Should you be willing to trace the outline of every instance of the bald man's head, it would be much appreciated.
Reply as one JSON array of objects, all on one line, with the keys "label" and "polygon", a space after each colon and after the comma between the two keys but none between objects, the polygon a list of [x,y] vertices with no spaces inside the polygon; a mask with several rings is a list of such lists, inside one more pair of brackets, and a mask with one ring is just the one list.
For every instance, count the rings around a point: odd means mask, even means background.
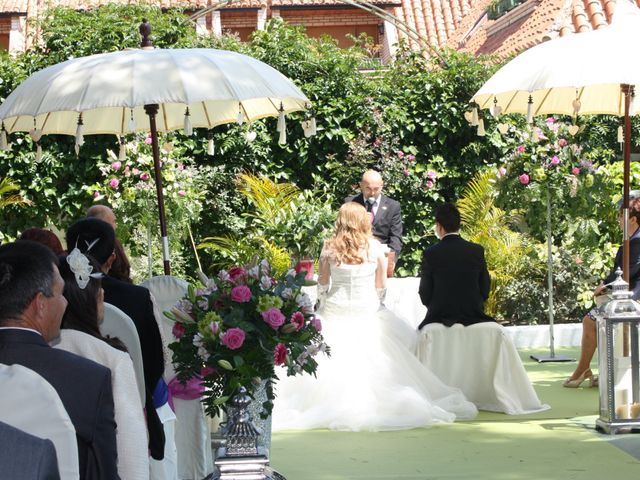
[{"label": "bald man's head", "polygon": [[104,205],[93,205],[86,211],[86,216],[89,217],[97,218],[111,225],[115,232],[117,228],[117,224],[115,215],[111,208]]},{"label": "bald man's head", "polygon": [[374,170],[367,170],[363,175],[360,184],[360,188],[362,193],[365,200],[369,198],[377,198],[381,194],[383,186],[383,180],[381,175],[378,171]]}]

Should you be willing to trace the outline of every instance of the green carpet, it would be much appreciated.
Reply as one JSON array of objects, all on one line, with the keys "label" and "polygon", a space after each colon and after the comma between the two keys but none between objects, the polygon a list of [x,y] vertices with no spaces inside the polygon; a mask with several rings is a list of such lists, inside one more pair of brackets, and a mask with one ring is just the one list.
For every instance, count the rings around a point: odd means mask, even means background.
[{"label": "green carpet", "polygon": [[[540,399],[551,406],[551,410],[537,414],[518,416],[482,412],[472,421],[397,432],[361,433],[336,432],[323,430],[273,433],[270,465],[290,480],[377,479],[494,479],[498,480],[565,479],[637,478],[640,473],[640,435],[626,434],[613,437],[596,433],[594,427],[598,406],[597,388],[565,389],[560,385],[575,367],[575,363],[538,363],[528,358],[531,353],[545,353],[539,350],[522,350],[521,356]],[[561,349],[557,353],[576,357],[580,351],[574,349]]]}]

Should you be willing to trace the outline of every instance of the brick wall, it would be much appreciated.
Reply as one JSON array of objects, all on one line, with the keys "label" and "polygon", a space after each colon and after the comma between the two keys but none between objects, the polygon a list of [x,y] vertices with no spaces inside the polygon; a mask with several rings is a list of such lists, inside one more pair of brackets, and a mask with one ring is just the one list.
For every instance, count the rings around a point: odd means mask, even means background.
[{"label": "brick wall", "polygon": [[221,24],[223,32],[232,32],[237,33],[242,41],[247,41],[251,33],[255,31],[257,27],[258,15],[258,11],[234,11],[230,12],[222,10],[220,12]]}]

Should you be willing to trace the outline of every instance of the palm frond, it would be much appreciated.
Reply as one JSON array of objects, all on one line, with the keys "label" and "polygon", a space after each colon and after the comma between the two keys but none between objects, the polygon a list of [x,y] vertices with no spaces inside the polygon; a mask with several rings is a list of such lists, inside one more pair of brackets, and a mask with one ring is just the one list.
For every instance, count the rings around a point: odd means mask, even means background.
[{"label": "palm frond", "polygon": [[256,207],[256,215],[266,219],[272,219],[282,210],[287,208],[295,197],[299,195],[300,191],[296,185],[292,183],[277,183],[265,176],[261,175],[254,175],[246,172],[238,175],[237,182],[237,190],[246,197],[248,201]]},{"label": "palm frond", "polygon": [[16,184],[12,183],[8,177],[3,177],[5,178],[0,178],[0,209],[4,208],[10,205],[19,205],[17,204],[31,205],[32,203],[30,200],[26,199],[19,194],[13,192],[19,191],[19,188]]}]

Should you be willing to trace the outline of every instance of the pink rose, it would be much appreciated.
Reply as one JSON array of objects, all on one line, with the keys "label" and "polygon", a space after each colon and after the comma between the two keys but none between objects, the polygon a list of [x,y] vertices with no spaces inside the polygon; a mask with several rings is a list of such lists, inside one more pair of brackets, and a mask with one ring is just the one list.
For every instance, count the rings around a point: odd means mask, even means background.
[{"label": "pink rose", "polygon": [[274,350],[274,364],[277,365],[282,365],[286,363],[287,355],[287,349],[285,345],[281,343],[280,343],[278,344],[277,344]]},{"label": "pink rose", "polygon": [[574,167],[572,170],[572,174],[577,176],[578,175],[580,174],[580,169],[578,167]]},{"label": "pink rose", "polygon": [[231,297],[232,301],[240,303],[245,303],[250,301],[251,297],[251,291],[248,287],[244,285],[240,285],[233,288],[231,292]]},{"label": "pink rose", "polygon": [[525,151],[525,147],[524,145],[520,145],[516,148],[516,152],[520,154],[524,153]]},{"label": "pink rose", "polygon": [[426,177],[432,180],[434,180],[437,178],[437,174],[435,171],[431,170],[430,170],[426,172]]},{"label": "pink rose", "polygon": [[245,338],[245,333],[242,329],[238,328],[231,328],[225,332],[222,337],[222,344],[231,350],[235,350],[241,347],[244,342]]},{"label": "pink rose", "polygon": [[125,178],[126,177],[130,177],[131,173],[129,167],[130,166],[125,166],[124,171]]},{"label": "pink rose", "polygon": [[262,313],[263,320],[275,330],[276,330],[285,323],[285,317],[278,308],[273,307]]},{"label": "pink rose", "polygon": [[408,177],[410,175],[410,171],[408,169],[404,169],[403,173],[405,177]]},{"label": "pink rose", "polygon": [[117,189],[119,185],[119,180],[115,178],[114,178],[110,180],[109,184],[112,188]]},{"label": "pink rose", "polygon": [[121,167],[121,163],[120,161],[116,161],[112,163],[112,168],[114,171],[118,171]]},{"label": "pink rose", "polygon": [[562,138],[561,137],[558,141],[559,148],[560,147],[564,147],[568,145],[568,143],[566,139]]},{"label": "pink rose", "polygon": [[139,169],[134,167],[132,170],[132,172],[134,175],[138,175],[140,173]]},{"label": "pink rose", "polygon": [[397,151],[397,154],[398,158],[402,159],[405,155],[403,151]]},{"label": "pink rose", "polygon": [[186,195],[186,191],[182,190],[180,190],[176,193],[181,197],[185,197]]},{"label": "pink rose", "polygon": [[382,142],[380,138],[378,137],[376,137],[373,143],[374,146],[376,147],[380,146]]},{"label": "pink rose", "polygon": [[518,177],[519,182],[523,185],[525,185],[529,184],[530,180],[530,177],[525,172]]},{"label": "pink rose", "polygon": [[177,168],[179,171],[183,171],[185,168],[183,164],[179,164],[177,167]]},{"label": "pink rose", "polygon": [[501,176],[505,176],[507,172],[506,168],[504,167],[500,167],[498,170],[499,175]]},{"label": "pink rose", "polygon": [[147,181],[150,179],[150,175],[147,173],[145,172],[141,174],[140,177],[141,180],[146,182]]},{"label": "pink rose", "polygon": [[427,180],[425,186],[426,184],[427,189],[429,189],[433,188],[434,184],[435,183],[431,180]]},{"label": "pink rose", "polygon": [[212,367],[206,366],[202,368],[200,372],[200,376],[203,377],[203,378],[213,374],[217,373],[217,369],[216,369]]},{"label": "pink rose", "polygon": [[184,326],[180,323],[175,322],[173,328],[172,327],[172,332],[173,336],[177,339],[180,339],[186,332],[186,330]]},{"label": "pink rose", "polygon": [[318,332],[322,331],[322,324],[320,318],[316,317],[315,317],[311,319],[311,324]]},{"label": "pink rose", "polygon": [[550,163],[552,164],[550,165],[556,166],[560,164],[561,162],[561,161],[558,156],[554,155],[551,159]]},{"label": "pink rose", "polygon": [[298,331],[303,328],[304,324],[304,316],[301,312],[297,311],[292,316],[290,320],[292,324],[296,325],[296,331]]},{"label": "pink rose", "polygon": [[144,143],[148,145],[152,144],[152,140],[151,136],[147,136],[144,141]]},{"label": "pink rose", "polygon": [[555,123],[556,121],[554,117],[549,117],[544,121],[549,125],[551,125]]},{"label": "pink rose", "polygon": [[408,161],[412,162],[415,161],[416,157],[413,155],[411,154],[407,156]]},{"label": "pink rose", "polygon": [[95,198],[97,198],[101,196],[101,193],[98,191],[94,191],[93,196]]},{"label": "pink rose", "polygon": [[228,273],[230,278],[232,282],[236,283],[240,280],[242,280],[245,276],[246,278],[246,270],[242,267],[234,267],[230,269],[229,269]]}]

